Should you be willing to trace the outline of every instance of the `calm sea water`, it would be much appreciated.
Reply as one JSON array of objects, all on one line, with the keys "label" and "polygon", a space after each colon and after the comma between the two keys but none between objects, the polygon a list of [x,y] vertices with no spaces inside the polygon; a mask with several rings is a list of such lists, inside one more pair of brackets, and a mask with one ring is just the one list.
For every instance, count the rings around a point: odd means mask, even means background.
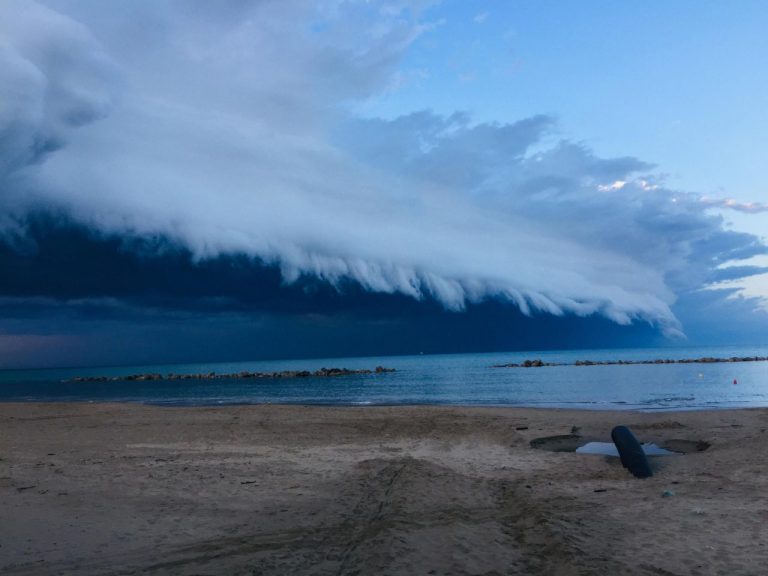
[{"label": "calm sea water", "polygon": [[[205,405],[267,403],[338,405],[392,405],[415,404],[505,405],[599,409],[668,410],[768,406],[768,362],[695,364],[520,368],[492,368],[494,364],[514,362],[537,358],[550,362],[572,363],[576,360],[641,360],[645,359],[750,356],[768,356],[768,347],[681,348],[521,352],[454,355],[434,355],[143,366],[79,369],[13,370],[0,371],[0,401],[84,401],[135,402],[163,405]],[[378,365],[396,368],[394,373],[323,378],[260,380],[121,381],[98,383],[66,383],[61,381],[76,376],[102,375],[115,376],[142,373],[235,373],[241,371],[315,370],[321,367],[372,368]]]}]

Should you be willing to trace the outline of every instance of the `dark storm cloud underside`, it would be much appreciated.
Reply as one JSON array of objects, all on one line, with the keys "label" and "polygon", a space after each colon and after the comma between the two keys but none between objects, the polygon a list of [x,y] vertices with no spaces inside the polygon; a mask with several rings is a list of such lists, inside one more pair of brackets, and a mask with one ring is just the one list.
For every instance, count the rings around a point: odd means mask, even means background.
[{"label": "dark storm cloud underside", "polygon": [[420,302],[400,294],[388,295],[368,292],[352,281],[344,281],[336,287],[313,276],[304,276],[290,285],[283,282],[279,268],[246,256],[222,256],[196,261],[187,249],[162,237],[150,239],[99,234],[71,221],[38,214],[25,224],[25,235],[0,239],[0,268],[6,278],[0,286],[0,296],[20,298],[46,298],[61,301],[107,298],[120,300],[134,306],[174,310],[264,311],[275,314],[295,314],[375,311],[376,316],[388,316],[393,313],[415,314],[439,311],[442,306],[430,299]]},{"label": "dark storm cloud underside", "polygon": [[[278,268],[244,257],[221,257],[195,262],[188,251],[161,238],[151,241],[100,235],[74,223],[39,215],[29,221],[25,237],[0,241],[0,266],[6,278],[0,287],[0,311],[8,328],[18,327],[38,333],[55,333],[63,327],[67,333],[90,333],[112,323],[124,334],[162,343],[163,354],[183,359],[192,350],[208,359],[226,359],[247,356],[309,356],[448,352],[594,346],[629,346],[643,344],[659,337],[650,325],[619,326],[599,316],[585,317],[541,315],[526,316],[510,303],[491,301],[473,305],[462,313],[449,312],[433,299],[417,300],[398,294],[370,293],[351,281],[337,287],[313,277],[304,277],[290,285],[283,284]],[[205,348],[198,351],[199,341],[207,341]],[[142,355],[136,360],[150,360],[151,356]],[[259,318],[268,319],[256,329]]]}]

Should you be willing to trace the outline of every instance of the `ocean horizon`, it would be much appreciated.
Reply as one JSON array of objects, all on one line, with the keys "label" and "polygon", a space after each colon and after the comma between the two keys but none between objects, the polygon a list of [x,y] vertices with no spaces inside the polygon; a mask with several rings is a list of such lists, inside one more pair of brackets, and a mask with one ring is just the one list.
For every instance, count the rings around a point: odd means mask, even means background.
[{"label": "ocean horizon", "polygon": [[[768,406],[768,362],[748,362],[574,366],[577,360],[599,361],[714,358],[768,356],[768,347],[723,346],[717,347],[692,347],[526,351],[459,354],[423,354],[408,356],[385,356],[140,365],[105,367],[0,370],[0,402],[126,402],[171,406],[205,406],[247,404],[290,404],[350,406],[387,405],[525,406],[536,407],[656,411],[714,409]],[[114,378],[136,374],[233,374],[244,371],[257,372],[301,371],[335,367],[357,370],[374,369],[377,365],[396,369],[386,374],[354,374],[345,376],[268,379],[227,378],[180,380],[111,380],[104,382],[71,382],[71,378],[103,376]],[[493,365],[535,360],[565,365],[534,368],[500,368]]]}]

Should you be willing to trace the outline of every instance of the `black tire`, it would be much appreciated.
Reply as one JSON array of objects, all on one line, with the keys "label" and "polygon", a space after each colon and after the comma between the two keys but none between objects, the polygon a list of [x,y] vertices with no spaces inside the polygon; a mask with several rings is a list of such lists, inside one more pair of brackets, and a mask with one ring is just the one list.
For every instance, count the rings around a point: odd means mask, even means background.
[{"label": "black tire", "polygon": [[645,478],[653,476],[648,460],[640,444],[631,431],[625,426],[617,426],[612,429],[611,436],[613,441],[619,453],[622,465],[626,468],[636,477],[641,478]]}]

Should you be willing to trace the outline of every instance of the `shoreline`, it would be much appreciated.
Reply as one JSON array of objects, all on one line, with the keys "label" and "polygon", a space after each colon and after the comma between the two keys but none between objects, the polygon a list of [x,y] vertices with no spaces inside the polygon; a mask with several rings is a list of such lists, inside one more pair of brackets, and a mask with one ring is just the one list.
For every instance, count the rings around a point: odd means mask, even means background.
[{"label": "shoreline", "polygon": [[228,402],[195,404],[133,400],[113,401],[90,400],[86,399],[78,400],[8,400],[0,399],[0,407],[17,405],[68,406],[138,406],[162,409],[211,409],[275,407],[318,409],[368,409],[391,408],[415,409],[424,408],[468,410],[516,410],[581,412],[603,414],[609,413],[624,414],[645,414],[704,413],[713,412],[755,410],[768,410],[768,402],[764,405],[685,407],[655,408],[619,407],[628,403],[612,403],[604,408],[593,407],[593,403],[583,403],[586,407],[580,407],[580,402],[560,405],[501,404],[420,403],[372,403],[368,402],[348,403],[257,402]]},{"label": "shoreline", "polygon": [[[151,571],[160,574],[428,574],[630,574],[758,574],[768,562],[768,408],[652,412],[507,407],[407,406],[327,406],[267,405],[174,407],[121,403],[0,403],[0,510],[0,572],[11,575],[94,574]],[[612,426],[628,425],[641,442],[707,443],[705,451],[654,457],[655,476],[642,481],[631,477],[615,458],[532,448],[531,441],[571,435],[586,441],[609,441]]]}]

